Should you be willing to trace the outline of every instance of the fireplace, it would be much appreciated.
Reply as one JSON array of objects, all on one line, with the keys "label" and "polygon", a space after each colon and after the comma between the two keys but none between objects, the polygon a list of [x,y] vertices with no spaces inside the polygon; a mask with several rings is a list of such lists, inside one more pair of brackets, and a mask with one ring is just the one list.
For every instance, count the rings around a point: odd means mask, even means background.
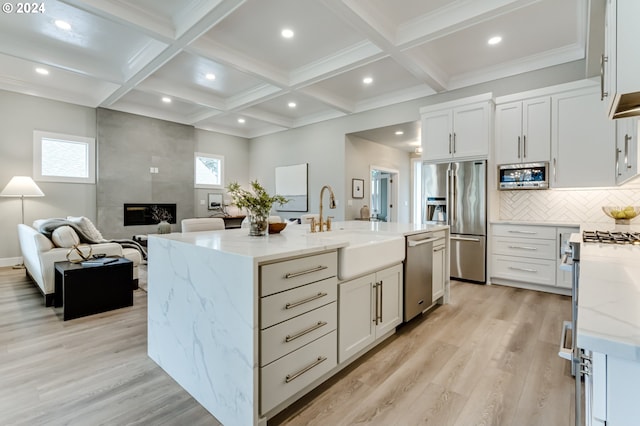
[{"label": "fireplace", "polygon": [[148,225],[157,224],[163,220],[175,224],[176,222],[176,204],[142,203],[124,203],[124,226],[141,225]]}]

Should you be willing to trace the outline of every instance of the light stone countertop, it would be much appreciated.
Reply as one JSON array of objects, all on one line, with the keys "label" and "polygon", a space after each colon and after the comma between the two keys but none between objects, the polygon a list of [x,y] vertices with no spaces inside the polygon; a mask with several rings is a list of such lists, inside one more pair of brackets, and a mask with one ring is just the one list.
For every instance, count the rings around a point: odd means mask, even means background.
[{"label": "light stone countertop", "polygon": [[563,222],[559,221],[549,222],[528,221],[506,220],[493,220],[488,223],[493,224],[518,225],[543,226],[552,226],[579,227],[581,224],[574,222]]},{"label": "light stone countertop", "polygon": [[365,233],[369,232],[374,233],[379,237],[384,235],[394,238],[425,232],[437,231],[448,229],[449,225],[433,224],[410,224],[379,222],[355,221],[333,222],[331,232],[309,233],[309,225],[288,224],[286,228],[278,234],[270,234],[266,236],[258,237],[248,235],[248,228],[203,232],[160,234],[149,235],[153,238],[163,238],[209,248],[226,253],[250,257],[260,262],[265,262],[279,259],[283,257],[305,255],[321,251],[337,249],[349,245],[349,232]]},{"label": "light stone countertop", "polygon": [[[640,362],[640,246],[591,243],[581,243],[580,262],[580,273],[578,305],[577,343],[580,348],[587,349],[624,359]],[[623,231],[628,230],[640,232],[640,225],[617,226],[598,223],[582,225],[581,230],[610,230]]]}]

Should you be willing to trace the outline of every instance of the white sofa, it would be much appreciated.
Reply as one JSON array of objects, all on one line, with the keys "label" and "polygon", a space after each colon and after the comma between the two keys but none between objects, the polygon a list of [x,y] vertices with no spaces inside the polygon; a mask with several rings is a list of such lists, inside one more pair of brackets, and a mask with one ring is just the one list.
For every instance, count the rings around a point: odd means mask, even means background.
[{"label": "white sofa", "polygon": [[[45,306],[53,306],[55,291],[55,284],[54,263],[67,260],[68,247],[58,247],[47,237],[31,226],[19,224],[18,229],[19,240],[24,264],[29,275],[35,281],[44,297]],[[133,261],[133,275],[134,283],[137,284],[138,276],[138,266],[142,260],[142,256],[138,250],[131,248],[123,248],[119,243],[105,243],[91,244],[92,254],[104,254],[110,256],[121,256]]]}]

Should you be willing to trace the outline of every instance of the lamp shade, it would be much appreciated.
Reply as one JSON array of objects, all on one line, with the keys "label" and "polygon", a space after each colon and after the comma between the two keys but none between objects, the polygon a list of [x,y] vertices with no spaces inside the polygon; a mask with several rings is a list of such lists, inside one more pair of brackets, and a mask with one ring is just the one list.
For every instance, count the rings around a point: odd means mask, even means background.
[{"label": "lamp shade", "polygon": [[45,195],[30,176],[14,176],[0,193],[0,196],[9,197],[41,197]]}]

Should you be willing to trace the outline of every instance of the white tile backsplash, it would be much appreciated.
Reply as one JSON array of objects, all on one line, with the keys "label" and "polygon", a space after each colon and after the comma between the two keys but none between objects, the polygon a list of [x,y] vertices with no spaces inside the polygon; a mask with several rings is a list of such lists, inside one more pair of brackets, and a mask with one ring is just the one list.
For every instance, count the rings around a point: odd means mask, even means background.
[{"label": "white tile backsplash", "polygon": [[614,220],[604,214],[601,207],[608,205],[629,205],[640,206],[640,179],[636,179],[619,187],[596,189],[552,190],[529,190],[501,191],[499,195],[500,204],[499,219],[504,220],[542,222],[599,223],[597,222],[609,223]]}]

